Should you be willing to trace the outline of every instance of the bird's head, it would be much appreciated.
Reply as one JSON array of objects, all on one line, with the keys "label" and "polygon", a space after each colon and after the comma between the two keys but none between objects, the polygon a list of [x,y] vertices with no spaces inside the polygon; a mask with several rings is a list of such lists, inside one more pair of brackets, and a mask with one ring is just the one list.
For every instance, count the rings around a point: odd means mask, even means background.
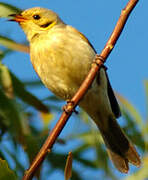
[{"label": "bird's head", "polygon": [[14,17],[13,18],[11,21],[15,21],[18,22],[26,34],[28,38],[28,40],[30,40],[37,34],[43,33],[48,30],[52,28],[56,25],[64,24],[57,14],[54,12],[50,10],[45,8],[35,7],[36,8],[32,8],[22,11],[22,13],[13,15],[9,15]]}]

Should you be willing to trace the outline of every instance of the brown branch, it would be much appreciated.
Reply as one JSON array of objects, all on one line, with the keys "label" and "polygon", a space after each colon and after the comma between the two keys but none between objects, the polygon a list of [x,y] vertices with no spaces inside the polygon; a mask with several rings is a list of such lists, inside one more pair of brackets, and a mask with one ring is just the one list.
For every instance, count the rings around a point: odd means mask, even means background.
[{"label": "brown branch", "polygon": [[135,6],[138,2],[138,0],[129,0],[128,4],[126,6],[122,11],[119,19],[112,34],[111,35],[108,41],[100,55],[96,55],[95,59],[89,72],[86,78],[77,92],[73,97],[70,102],[67,103],[66,107],[66,111],[68,111],[68,113],[64,111],[61,116],[59,120],[53,129],[50,133],[48,137],[43,145],[41,149],[32,163],[30,167],[25,173],[23,180],[28,180],[32,178],[34,174],[37,170],[43,161],[48,152],[50,152],[50,150],[55,142],[58,136],[64,127],[67,121],[71,115],[75,108],[78,104],[81,99],[84,95],[89,87],[93,81],[97,73],[100,68],[104,63],[106,59],[109,55],[114,47],[114,46],[118,39],[123,29],[129,15]]}]

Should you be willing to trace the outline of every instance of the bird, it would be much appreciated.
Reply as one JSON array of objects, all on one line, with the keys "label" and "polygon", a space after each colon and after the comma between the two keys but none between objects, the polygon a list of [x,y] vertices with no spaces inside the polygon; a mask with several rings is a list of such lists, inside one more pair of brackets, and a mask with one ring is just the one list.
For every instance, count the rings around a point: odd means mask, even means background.
[{"label": "bird", "polygon": [[[22,11],[22,13],[10,15],[13,16],[12,21],[18,22],[26,35],[30,45],[30,57],[33,67],[43,83],[47,88],[57,96],[64,100],[71,99],[78,90],[89,71],[96,54],[96,52],[89,40],[79,31],[70,25],[68,25],[60,18],[58,14],[49,9],[38,7],[34,7]],[[80,101],[79,105],[91,118],[99,129],[105,144],[109,157],[118,171],[122,173],[128,173],[129,169],[129,163],[139,167],[141,163],[140,157],[131,141],[128,138],[120,127],[116,119],[121,116],[120,108],[113,91],[105,68],[102,66],[96,76],[91,86],[85,95]]]}]

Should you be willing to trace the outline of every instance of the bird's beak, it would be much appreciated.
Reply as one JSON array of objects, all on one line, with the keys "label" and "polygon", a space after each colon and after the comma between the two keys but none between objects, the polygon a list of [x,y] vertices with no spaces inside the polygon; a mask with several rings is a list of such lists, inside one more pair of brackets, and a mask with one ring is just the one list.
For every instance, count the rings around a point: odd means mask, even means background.
[{"label": "bird's beak", "polygon": [[10,21],[14,21],[19,23],[24,22],[28,19],[24,18],[21,14],[13,14],[9,15],[9,16],[14,18],[9,20]]}]

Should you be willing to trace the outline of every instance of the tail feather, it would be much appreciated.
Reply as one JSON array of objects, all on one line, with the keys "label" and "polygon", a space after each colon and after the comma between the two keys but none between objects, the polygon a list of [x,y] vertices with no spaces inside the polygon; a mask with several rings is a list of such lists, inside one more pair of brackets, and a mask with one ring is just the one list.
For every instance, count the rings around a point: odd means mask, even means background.
[{"label": "tail feather", "polygon": [[114,165],[120,172],[124,173],[128,173],[129,168],[128,164],[128,160],[127,159],[122,157],[116,153],[115,153],[107,148],[107,150],[108,154]]},{"label": "tail feather", "polygon": [[136,150],[132,144],[130,142],[130,147],[126,154],[126,156],[129,162],[136,166],[136,167],[140,167],[141,161],[139,156],[137,152],[136,151]]},{"label": "tail feather", "polygon": [[128,164],[129,162],[138,167],[139,167],[141,163],[140,158],[135,148],[128,139],[121,129],[117,122],[115,118],[111,117],[109,117],[108,122],[108,128],[106,129],[99,127],[101,133],[105,143],[107,147],[107,151],[109,155],[110,158],[115,166],[120,172],[127,173],[129,169]]}]

